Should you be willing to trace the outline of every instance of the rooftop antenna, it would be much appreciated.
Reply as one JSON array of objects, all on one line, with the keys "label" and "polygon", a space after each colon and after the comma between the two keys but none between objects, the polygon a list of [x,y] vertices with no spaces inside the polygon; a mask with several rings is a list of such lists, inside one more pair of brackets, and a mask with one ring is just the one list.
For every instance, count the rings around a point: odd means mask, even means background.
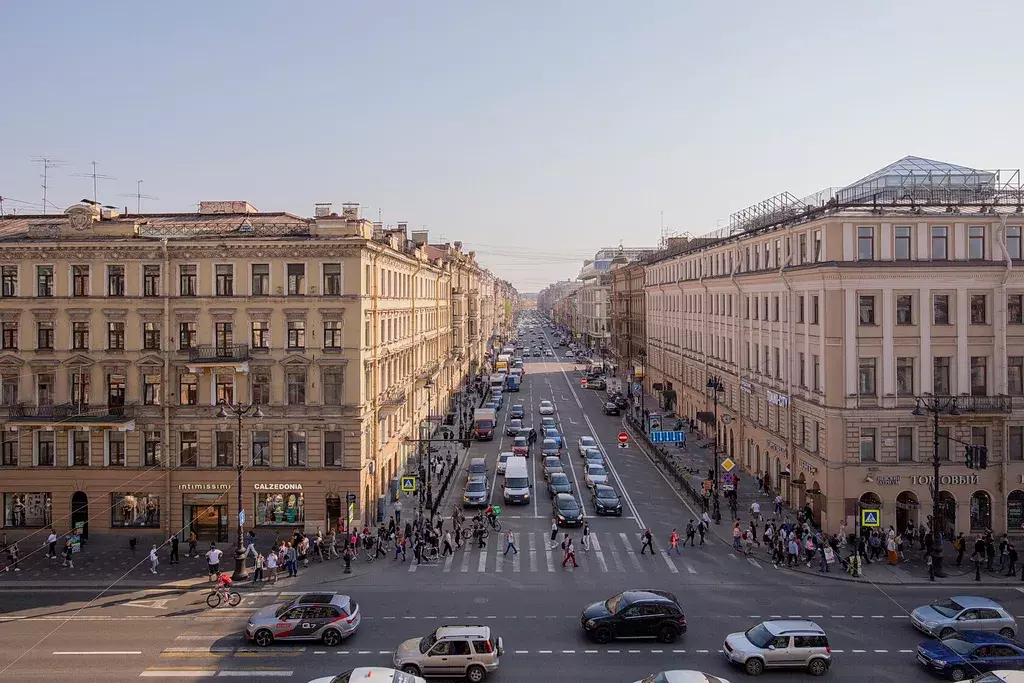
[{"label": "rooftop antenna", "polygon": [[92,173],[74,173],[73,176],[78,177],[87,177],[92,178],[93,184],[93,202],[98,205],[98,190],[97,183],[98,179],[111,180],[116,180],[116,177],[100,174],[97,173],[98,162],[92,161],[90,163],[92,167]]},{"label": "rooftop antenna", "polygon": [[42,190],[42,211],[44,215],[48,212],[48,185],[49,169],[67,165],[70,162],[46,156],[36,156],[31,159],[34,164],[41,165],[43,169],[41,186]]},{"label": "rooftop antenna", "polygon": [[159,200],[159,197],[154,196],[147,194],[143,194],[141,191],[141,186],[144,181],[142,180],[137,180],[137,191],[134,193],[120,194],[121,197],[134,197],[137,201],[137,214],[141,214],[141,202],[143,199],[152,200]]}]

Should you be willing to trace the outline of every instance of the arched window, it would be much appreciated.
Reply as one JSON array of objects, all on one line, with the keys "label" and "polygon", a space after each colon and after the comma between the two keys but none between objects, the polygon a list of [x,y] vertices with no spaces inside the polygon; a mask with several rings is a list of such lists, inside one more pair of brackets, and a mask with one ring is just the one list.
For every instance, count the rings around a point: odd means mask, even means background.
[{"label": "arched window", "polygon": [[984,531],[990,529],[992,521],[991,510],[991,499],[988,493],[981,491],[977,491],[971,496],[970,503],[970,527],[972,531]]}]

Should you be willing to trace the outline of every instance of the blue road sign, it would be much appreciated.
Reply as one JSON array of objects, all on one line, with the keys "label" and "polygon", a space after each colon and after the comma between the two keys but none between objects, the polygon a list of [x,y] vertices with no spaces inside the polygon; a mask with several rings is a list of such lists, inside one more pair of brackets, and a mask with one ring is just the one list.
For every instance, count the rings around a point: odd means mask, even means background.
[{"label": "blue road sign", "polygon": [[685,436],[684,432],[678,431],[652,431],[650,434],[652,443],[674,443],[685,442]]},{"label": "blue road sign", "polygon": [[863,509],[861,512],[861,525],[864,527],[876,527],[880,526],[880,510],[876,509]]}]

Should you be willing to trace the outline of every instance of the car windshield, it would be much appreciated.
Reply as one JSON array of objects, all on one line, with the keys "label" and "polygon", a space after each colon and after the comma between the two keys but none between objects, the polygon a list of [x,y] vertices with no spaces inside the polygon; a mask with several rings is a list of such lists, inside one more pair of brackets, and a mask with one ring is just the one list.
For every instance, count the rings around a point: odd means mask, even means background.
[{"label": "car windshield", "polygon": [[956,637],[951,637],[942,641],[943,645],[959,655],[967,655],[975,648],[975,644],[966,641]]},{"label": "car windshield", "polygon": [[558,500],[557,506],[561,510],[570,511],[574,511],[580,509],[575,499],[570,497],[563,497]]},{"label": "car windshield", "polygon": [[617,500],[617,495],[613,490],[609,489],[599,490],[597,494],[597,498],[612,500]]},{"label": "car windshield", "polygon": [[482,428],[491,428],[495,425],[493,420],[486,419],[484,420],[478,420],[477,425]]},{"label": "car windshield", "polygon": [[553,439],[548,438],[543,441],[543,448],[548,449],[557,449],[557,441]]},{"label": "car windshield", "polygon": [[776,637],[762,624],[758,624],[745,632],[745,636],[751,644],[759,648],[764,648]]},{"label": "car windshield", "polygon": [[955,617],[960,612],[963,610],[963,606],[950,599],[935,602],[930,605],[934,610],[949,618]]},{"label": "car windshield", "polygon": [[511,454],[507,453],[503,453],[499,455],[499,462],[506,462],[510,456]]},{"label": "car windshield", "polygon": [[591,465],[587,473],[593,476],[606,476],[606,472],[604,468],[600,466],[595,466]]},{"label": "car windshield", "polygon": [[514,429],[518,430],[521,426],[521,420],[519,419],[512,419],[509,423],[508,427],[512,429]]},{"label": "car windshield", "polygon": [[515,437],[513,442],[513,446],[520,446],[524,447],[528,446],[526,437]]},{"label": "car windshield", "polygon": [[286,603],[278,608],[275,613],[275,617],[279,619],[292,607],[292,603]]},{"label": "car windshield", "polygon": [[540,403],[540,407],[545,408],[551,407],[551,403],[547,401],[543,401]]},{"label": "car windshield", "polygon": [[422,654],[424,654],[429,651],[432,646],[437,642],[436,633],[432,633],[422,638],[419,643],[419,649]]},{"label": "car windshield", "polygon": [[589,437],[584,437],[579,441],[583,447],[592,446],[595,444],[594,440]]},{"label": "car windshield", "polygon": [[613,614],[618,613],[618,611],[628,605],[625,601],[624,594],[621,593],[609,599],[605,602],[605,606],[608,611]]},{"label": "car windshield", "polygon": [[467,486],[467,491],[475,493],[480,492],[486,492],[486,487],[485,482],[481,481],[470,481]]},{"label": "car windshield", "polygon": [[348,671],[337,676],[331,679],[330,683],[350,683],[350,679],[353,671]]},{"label": "car windshield", "polygon": [[521,489],[529,487],[529,482],[527,477],[512,477],[505,480],[505,487],[511,489]]},{"label": "car windshield", "polygon": [[551,479],[552,484],[557,485],[561,485],[568,484],[568,478],[566,474],[562,473],[553,473]]}]

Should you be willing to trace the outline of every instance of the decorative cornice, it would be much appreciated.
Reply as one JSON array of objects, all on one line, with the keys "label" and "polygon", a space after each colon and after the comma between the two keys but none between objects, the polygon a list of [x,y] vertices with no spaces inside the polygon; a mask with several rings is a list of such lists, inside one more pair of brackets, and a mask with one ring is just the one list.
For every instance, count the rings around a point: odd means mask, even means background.
[{"label": "decorative cornice", "polygon": [[118,308],[105,308],[101,310],[105,317],[115,320],[123,320],[127,317],[128,309]]},{"label": "decorative cornice", "polygon": [[72,321],[78,322],[89,321],[93,313],[93,309],[87,308],[66,308],[64,311]]},{"label": "decorative cornice", "polygon": [[273,308],[248,308],[244,310],[252,321],[269,322],[272,316]]},{"label": "decorative cornice", "polygon": [[318,311],[324,321],[343,321],[345,310],[344,308],[319,308]]},{"label": "decorative cornice", "polygon": [[213,308],[207,310],[214,322],[233,322],[237,309],[233,308]]},{"label": "decorative cornice", "polygon": [[54,308],[36,308],[29,311],[38,319],[54,319],[58,313],[58,309]]},{"label": "decorative cornice", "polygon": [[176,308],[173,312],[175,316],[179,321],[186,322],[197,322],[201,311],[199,308]]},{"label": "decorative cornice", "polygon": [[283,311],[287,320],[304,320],[308,317],[309,308],[285,308]]},{"label": "decorative cornice", "polygon": [[142,309],[137,309],[137,313],[142,320],[151,322],[157,320],[162,319],[164,310],[156,308],[144,308]]},{"label": "decorative cornice", "polygon": [[22,309],[0,309],[0,320],[7,322],[16,322],[20,320],[22,312]]}]

